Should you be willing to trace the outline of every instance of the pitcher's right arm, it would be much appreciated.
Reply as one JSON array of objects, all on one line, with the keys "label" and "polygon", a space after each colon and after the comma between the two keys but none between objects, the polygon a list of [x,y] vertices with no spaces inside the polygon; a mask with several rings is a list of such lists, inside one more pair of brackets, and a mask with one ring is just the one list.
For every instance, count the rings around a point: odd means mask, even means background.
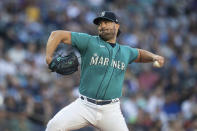
[{"label": "pitcher's right arm", "polygon": [[71,32],[68,31],[58,30],[57,31],[53,31],[50,35],[46,46],[46,63],[49,64],[51,63],[53,56],[53,54],[59,44],[62,42],[66,44],[71,44]]}]

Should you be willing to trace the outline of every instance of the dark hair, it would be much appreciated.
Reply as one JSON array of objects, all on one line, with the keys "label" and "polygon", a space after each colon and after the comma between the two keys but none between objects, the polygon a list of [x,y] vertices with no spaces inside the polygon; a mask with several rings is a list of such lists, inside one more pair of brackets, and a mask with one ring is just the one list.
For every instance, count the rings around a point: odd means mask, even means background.
[{"label": "dark hair", "polygon": [[118,37],[121,33],[120,29],[118,29],[117,36]]}]

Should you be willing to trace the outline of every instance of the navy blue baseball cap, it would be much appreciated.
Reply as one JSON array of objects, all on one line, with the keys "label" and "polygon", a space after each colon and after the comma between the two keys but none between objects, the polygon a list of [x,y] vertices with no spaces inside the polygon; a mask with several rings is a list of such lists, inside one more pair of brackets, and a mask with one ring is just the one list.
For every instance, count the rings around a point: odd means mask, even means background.
[{"label": "navy blue baseball cap", "polygon": [[105,11],[101,12],[100,16],[94,19],[93,22],[94,24],[98,25],[101,20],[107,20],[117,23],[119,23],[117,18],[115,14],[116,13],[114,13],[110,11]]}]

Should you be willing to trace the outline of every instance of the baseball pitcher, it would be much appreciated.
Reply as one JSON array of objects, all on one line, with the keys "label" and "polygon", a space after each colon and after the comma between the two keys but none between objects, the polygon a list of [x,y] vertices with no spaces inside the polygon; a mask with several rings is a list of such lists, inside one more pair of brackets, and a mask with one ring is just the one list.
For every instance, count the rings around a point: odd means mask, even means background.
[{"label": "baseball pitcher", "polygon": [[153,65],[156,67],[162,67],[164,63],[164,58],[160,56],[141,49],[138,49],[123,45],[116,42],[116,38],[120,33],[119,26],[119,22],[116,16],[113,12],[109,11],[103,11],[100,16],[94,19],[93,22],[98,28],[98,36],[94,36],[84,33],[73,32],[60,30],[52,32],[48,40],[46,50],[46,61],[52,71],[65,75],[69,75],[77,70],[78,64],[77,57],[73,53],[66,56],[60,56],[53,59],[53,54],[57,47],[60,42],[71,45],[79,51],[81,56],[81,71],[79,92],[80,92],[79,98],[67,106],[62,109],[48,122],[47,126],[46,131],[67,131],[79,129],[86,126],[91,125],[103,131],[128,131],[126,123],[121,112],[119,99],[122,93],[122,87],[127,66],[133,62],[139,62],[143,63],[152,62],[157,62]]}]

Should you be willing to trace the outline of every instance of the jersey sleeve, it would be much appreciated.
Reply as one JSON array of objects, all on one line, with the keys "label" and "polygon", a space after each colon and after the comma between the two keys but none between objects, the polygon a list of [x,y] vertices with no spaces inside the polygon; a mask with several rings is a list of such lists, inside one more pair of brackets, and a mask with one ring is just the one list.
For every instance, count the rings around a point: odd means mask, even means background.
[{"label": "jersey sleeve", "polygon": [[138,49],[134,48],[129,48],[129,52],[130,56],[129,64],[131,64],[136,58],[137,60],[138,54]]},{"label": "jersey sleeve", "polygon": [[80,53],[84,53],[86,50],[88,46],[88,45],[89,40],[91,37],[92,36],[85,33],[71,32],[71,40],[72,46],[76,48]]}]

